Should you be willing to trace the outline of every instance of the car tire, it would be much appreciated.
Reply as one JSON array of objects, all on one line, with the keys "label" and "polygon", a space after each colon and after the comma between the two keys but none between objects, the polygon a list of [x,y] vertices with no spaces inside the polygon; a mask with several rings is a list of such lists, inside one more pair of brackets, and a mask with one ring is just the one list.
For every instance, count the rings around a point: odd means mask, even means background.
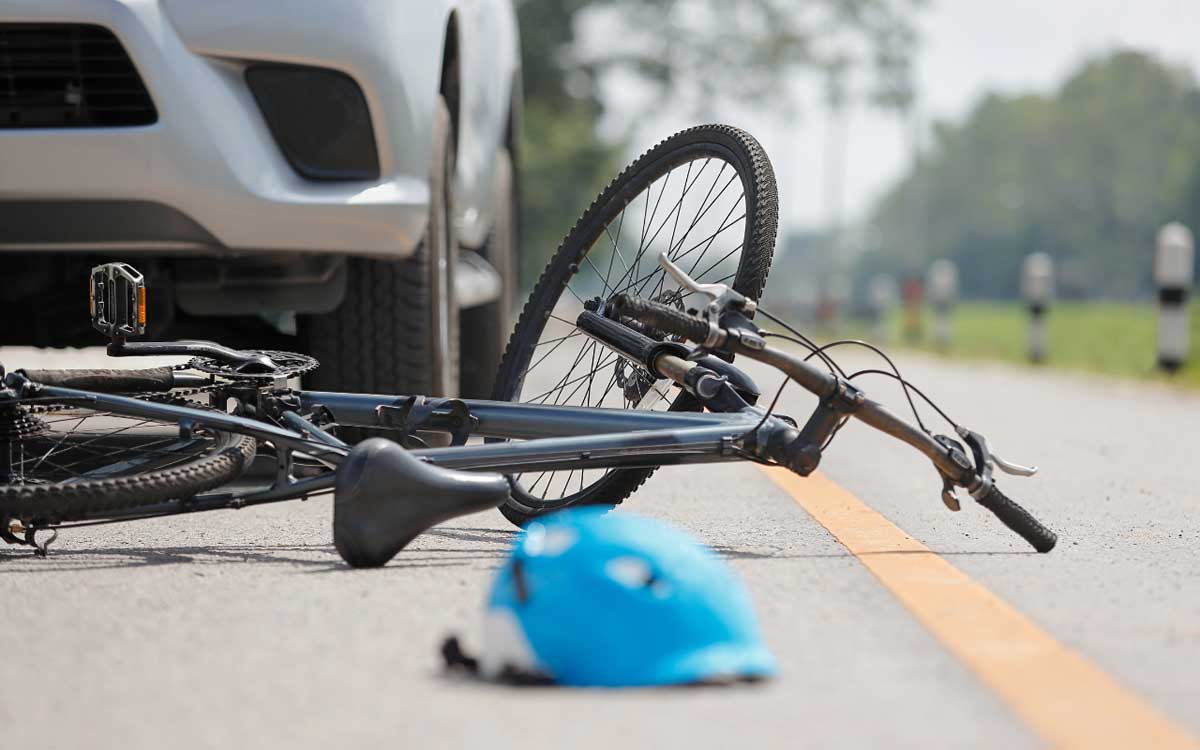
[{"label": "car tire", "polygon": [[309,353],[320,361],[320,367],[304,380],[307,389],[411,395],[454,396],[458,388],[459,320],[453,285],[458,249],[453,223],[454,131],[446,101],[440,96],[435,107],[430,182],[430,211],[426,231],[414,255],[404,260],[348,258],[346,298],[331,313],[301,317],[299,332]]},{"label": "car tire", "polygon": [[518,201],[512,155],[507,148],[500,151],[497,167],[497,202],[492,228],[481,254],[498,273],[501,283],[500,296],[494,301],[460,311],[462,349],[461,394],[469,398],[490,398],[498,369],[511,333],[513,309],[517,283]]}]

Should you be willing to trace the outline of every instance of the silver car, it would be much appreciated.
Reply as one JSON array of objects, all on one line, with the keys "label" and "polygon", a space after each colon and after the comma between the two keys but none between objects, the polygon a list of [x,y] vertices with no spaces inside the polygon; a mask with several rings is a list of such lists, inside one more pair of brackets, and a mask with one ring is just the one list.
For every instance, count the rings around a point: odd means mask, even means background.
[{"label": "silver car", "polygon": [[98,261],[117,258],[135,263],[150,279],[152,334],[230,338],[274,336],[323,360],[314,385],[338,389],[436,394],[487,394],[507,331],[515,271],[515,151],[521,91],[517,25],[510,0],[5,0],[0,6],[0,340],[0,344],[70,346],[100,342],[80,325],[79,294],[65,293]]}]

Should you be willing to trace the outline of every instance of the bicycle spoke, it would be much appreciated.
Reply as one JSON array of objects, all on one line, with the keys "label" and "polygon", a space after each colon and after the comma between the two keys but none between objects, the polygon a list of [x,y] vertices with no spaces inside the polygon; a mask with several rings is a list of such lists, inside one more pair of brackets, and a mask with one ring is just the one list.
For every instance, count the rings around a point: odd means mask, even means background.
[{"label": "bicycle spoke", "polygon": [[542,480],[553,475],[554,472],[541,472],[530,487],[529,490],[531,493],[536,491],[537,486],[541,483]]},{"label": "bicycle spoke", "polygon": [[[556,397],[555,405],[569,405],[571,399],[579,390],[584,380],[592,376],[596,370],[592,370],[573,379],[564,385],[569,385],[573,383],[580,383],[580,385],[576,385],[575,389],[565,398],[561,404]],[[604,367],[614,364],[620,359],[619,355],[615,355],[602,363],[597,369],[601,369]]]},{"label": "bicycle spoke", "polygon": [[67,433],[63,434],[55,445],[51,447],[38,463],[33,467],[32,471],[36,471],[43,461],[47,459],[59,445],[60,445],[88,418],[85,416],[79,419],[79,420]]},{"label": "bicycle spoke", "polygon": [[581,349],[563,377],[555,386],[545,393],[531,399],[527,403],[542,403],[546,397],[562,388],[573,372],[575,368],[582,359],[590,348],[595,346],[597,342],[592,339]]},{"label": "bicycle spoke", "polygon": [[[688,192],[692,186],[685,180],[685,186],[678,200],[673,208],[663,220],[659,227],[649,239],[642,244],[647,247],[653,244],[665,226],[670,220],[673,214],[676,220],[675,223],[676,228],[678,224],[679,213]],[[669,242],[668,247],[671,247]]]},{"label": "bicycle spoke", "polygon": [[[178,450],[180,438],[178,433],[155,443],[176,446],[176,450],[170,451],[144,451],[132,446],[121,446],[115,451],[98,451],[90,449],[86,446],[94,445],[96,441],[89,441],[84,444],[72,444],[68,450],[82,450],[90,455],[67,464],[63,468],[68,470],[96,457],[111,459],[124,453],[144,454],[149,453],[172,458],[177,463],[187,459],[191,455],[180,456]],[[164,465],[169,466],[170,462]]]},{"label": "bicycle spoke", "polygon": [[[694,245],[686,252],[682,254],[677,253],[678,247],[682,246],[691,232],[703,219],[737,177],[736,172],[725,184],[717,195],[710,200],[712,190],[716,188],[716,182],[711,186],[702,203],[700,209],[674,247],[668,246],[667,250],[668,256],[677,262],[688,255],[707,241],[711,244],[712,240],[730,226],[736,224],[736,220],[728,225],[720,226],[717,231]],[[626,291],[636,286],[644,288],[648,280],[664,274],[664,270],[656,267],[645,276],[635,277],[636,281],[625,284],[621,291]],[[744,197],[744,190],[725,217],[730,216]],[[640,248],[639,259],[647,248]],[[717,174],[718,181],[724,170]],[[624,282],[626,278],[621,278],[618,283]]]},{"label": "bicycle spoke", "polygon": [[[668,248],[674,247],[676,235],[678,230],[679,220],[682,214],[682,210],[676,211],[675,220],[672,229],[671,236],[668,242]],[[691,186],[685,188],[684,192],[680,196],[679,206],[682,206],[682,202]],[[688,184],[688,177],[690,176],[692,163],[688,163],[688,173],[685,177],[685,185]],[[698,174],[697,179],[700,178]]]},{"label": "bicycle spoke", "polygon": [[[703,259],[717,236],[738,223],[746,215],[745,214],[720,227],[717,231],[701,240],[686,252],[677,256],[669,256],[677,263],[703,245],[704,249],[698,257],[696,263]],[[649,274],[628,285],[626,289],[639,286],[638,294],[654,278],[665,276],[665,272],[661,269],[657,269]],[[695,263],[689,271],[687,275],[700,279],[704,274],[694,275]],[[739,243],[726,257],[742,249],[744,243]]]},{"label": "bicycle spoke", "polygon": [[592,369],[587,380],[587,387],[583,399],[583,406],[590,406],[590,399],[596,368],[596,353],[594,349],[591,358]]},{"label": "bicycle spoke", "polygon": [[601,275],[599,269],[598,270],[587,255],[584,259],[586,263],[590,266],[599,278],[600,278],[604,288],[605,296],[608,296],[607,293],[610,289],[606,276]]},{"label": "bicycle spoke", "polygon": [[10,462],[18,482],[57,482],[70,483],[95,477],[130,475],[145,471],[165,469],[190,461],[212,443],[211,436],[200,435],[182,440],[177,423],[120,415],[109,411],[93,412],[75,409],[70,413],[38,420],[46,431],[28,438],[18,445],[20,449]]},{"label": "bicycle spoke", "polygon": [[569,283],[565,287],[581,304],[585,304],[583,298],[570,287]]},{"label": "bicycle spoke", "polygon": [[741,246],[740,244],[732,250],[706,269],[703,273],[708,273],[716,268],[735,253],[741,250]]},{"label": "bicycle spoke", "polygon": [[576,471],[573,469],[569,470],[563,484],[563,488],[561,494],[566,494],[570,481]]},{"label": "bicycle spoke", "polygon": [[[617,279],[617,283],[612,286],[616,287],[630,277],[630,273],[635,278],[640,277],[642,266],[642,258],[650,246],[643,231],[642,238],[638,240],[637,249],[637,253],[634,259],[634,266],[623,276]],[[701,204],[706,203],[715,186],[715,181],[714,184],[709,190]],[[721,175],[725,173],[725,168],[728,164],[722,164],[720,172],[715,177],[719,180]],[[691,223],[691,227],[694,227],[699,218],[694,218]],[[632,284],[625,284],[624,290],[629,288]]]},{"label": "bicycle spoke", "polygon": [[[136,427],[150,424],[154,421],[143,419],[130,426],[117,430],[111,431],[108,435],[114,435],[123,433],[133,429]],[[89,443],[100,438],[94,438],[93,440],[80,443],[72,443],[72,448],[78,448],[89,444]],[[73,428],[70,434],[75,434],[75,429]],[[36,471],[37,466],[33,467]]]},{"label": "bicycle spoke", "polygon": [[702,246],[701,254],[693,264],[693,271],[695,266],[704,256],[711,247],[717,237],[722,234],[728,229],[732,228],[745,219],[744,213],[732,220],[727,219],[732,213],[732,209],[728,212],[721,226],[713,233],[702,239],[686,251],[672,256],[672,260],[678,263],[694,252]]},{"label": "bicycle spoke", "polygon": [[563,341],[583,334],[580,330],[576,330],[571,333],[561,337],[544,341],[540,341],[535,345],[535,349],[542,346],[553,343]]},{"label": "bicycle spoke", "polygon": [[[577,330],[573,333],[558,340],[558,343],[539,358],[537,362],[527,368],[526,373],[531,372],[536,366],[542,362],[561,346],[566,340],[567,340],[583,333]],[[535,349],[543,344],[540,343],[535,345]]]}]

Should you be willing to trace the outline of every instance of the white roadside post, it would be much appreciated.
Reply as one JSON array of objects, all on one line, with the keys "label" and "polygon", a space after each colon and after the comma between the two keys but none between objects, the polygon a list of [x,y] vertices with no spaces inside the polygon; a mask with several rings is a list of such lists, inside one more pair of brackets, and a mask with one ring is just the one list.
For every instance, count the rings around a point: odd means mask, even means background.
[{"label": "white roadside post", "polygon": [[1183,224],[1172,222],[1163,226],[1158,233],[1154,267],[1154,279],[1158,292],[1157,358],[1158,367],[1167,372],[1175,372],[1186,363],[1189,353],[1189,321],[1188,300],[1193,282],[1194,266],[1194,244],[1192,232]]},{"label": "white roadside post", "polygon": [[873,319],[873,335],[878,342],[885,342],[889,340],[889,325],[891,313],[897,302],[899,294],[895,280],[889,276],[882,273],[873,277],[868,285],[867,296],[868,305]]},{"label": "white roadside post", "polygon": [[927,287],[929,299],[934,312],[934,325],[933,334],[935,346],[942,351],[949,350],[952,337],[951,314],[958,297],[958,273],[956,265],[948,259],[938,259],[930,265],[927,275]]},{"label": "white roadside post", "polygon": [[1054,271],[1052,258],[1047,253],[1037,252],[1029,255],[1025,258],[1022,268],[1021,291],[1030,314],[1029,357],[1032,362],[1039,363],[1046,359],[1046,342],[1045,319],[1047,309],[1054,296]]}]

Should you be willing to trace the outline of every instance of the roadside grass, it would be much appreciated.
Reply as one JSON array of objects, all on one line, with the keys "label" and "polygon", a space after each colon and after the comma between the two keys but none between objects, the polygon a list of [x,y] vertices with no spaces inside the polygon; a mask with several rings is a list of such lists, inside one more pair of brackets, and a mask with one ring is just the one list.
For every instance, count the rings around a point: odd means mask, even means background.
[{"label": "roadside grass", "polygon": [[[1051,367],[1173,383],[1200,389],[1200,304],[1191,304],[1191,355],[1189,363],[1179,372],[1170,376],[1155,369],[1157,356],[1155,307],[1148,304],[1060,302],[1047,311],[1047,359],[1038,367]],[[1028,359],[1028,313],[1021,305],[1013,303],[977,303],[961,303],[953,313],[951,345],[947,350],[938,350],[932,339],[931,313],[925,315],[922,338],[914,342],[901,336],[901,319],[898,314],[891,322],[892,342],[948,357],[999,360],[1032,365]]]}]

